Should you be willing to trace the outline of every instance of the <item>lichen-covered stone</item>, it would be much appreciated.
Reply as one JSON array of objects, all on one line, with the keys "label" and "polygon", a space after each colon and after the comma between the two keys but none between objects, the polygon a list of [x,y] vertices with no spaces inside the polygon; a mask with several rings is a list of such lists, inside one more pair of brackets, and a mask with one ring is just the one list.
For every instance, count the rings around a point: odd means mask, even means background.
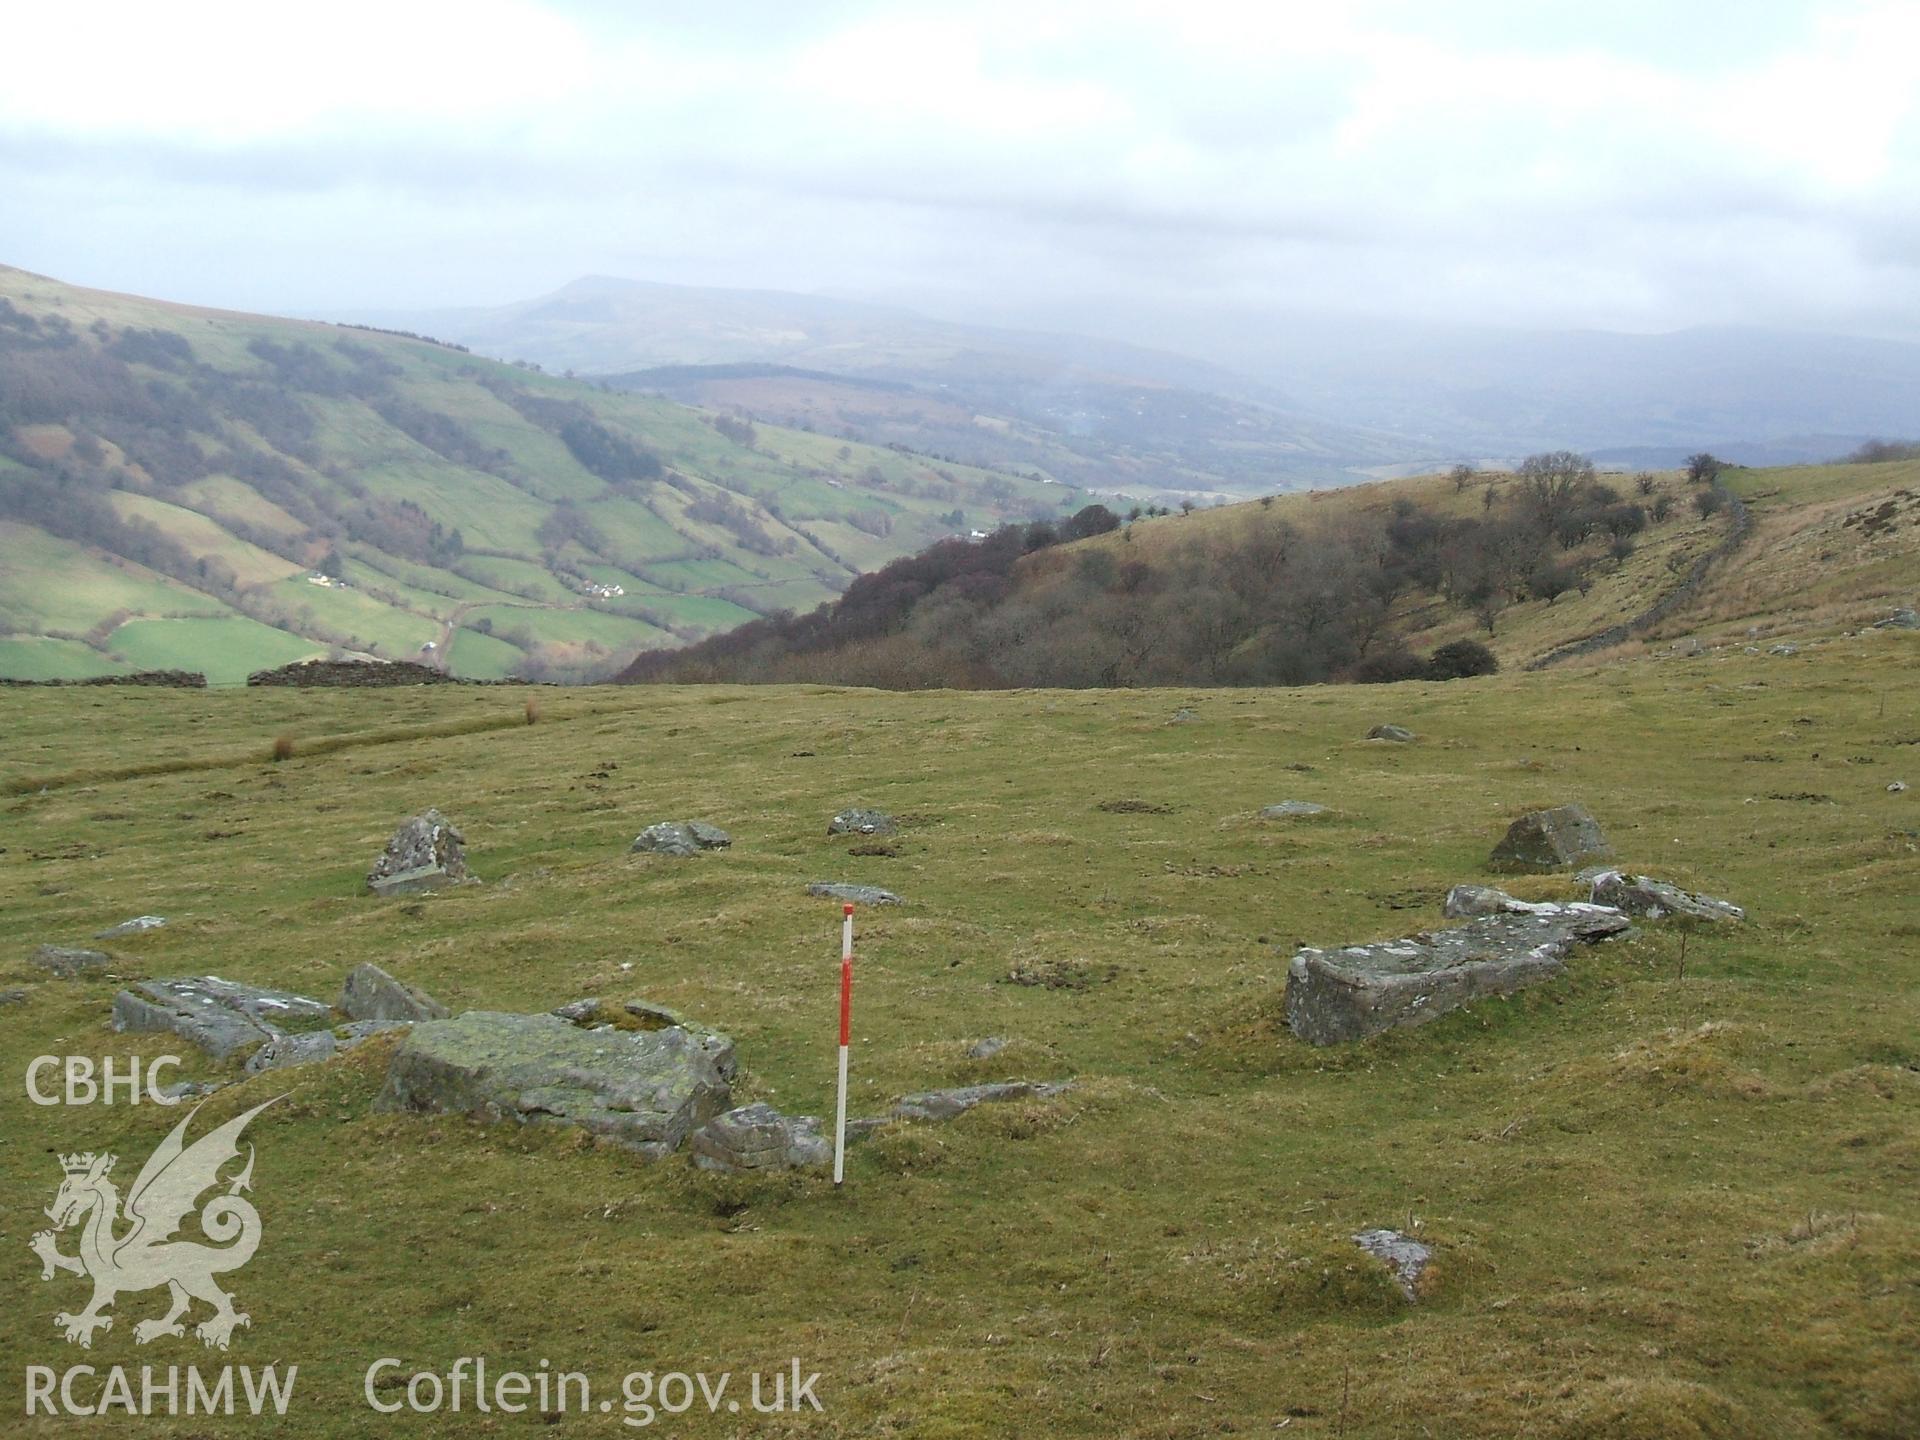
[{"label": "lichen-covered stone", "polygon": [[631,852],[663,854],[678,857],[692,856],[703,850],[729,847],[732,842],[726,831],[702,822],[658,822],[644,829],[630,847]]},{"label": "lichen-covered stone", "polygon": [[1259,812],[1260,818],[1269,820],[1313,817],[1328,813],[1328,807],[1318,803],[1295,800],[1287,800],[1275,805],[1266,806]]},{"label": "lichen-covered stone", "polygon": [[1612,850],[1596,821],[1583,806],[1572,804],[1527,814],[1514,821],[1489,857],[1488,868],[1508,872],[1547,872],[1575,867],[1585,861],[1610,857]]},{"label": "lichen-covered stone", "polygon": [[678,1026],[650,1032],[602,1027],[584,1029],[557,1016],[470,1012],[453,1018],[416,1024],[395,1050],[377,1107],[388,1110],[471,1115],[489,1120],[572,1125],[656,1160],[676,1149],[692,1131],[729,1108],[729,1087],[717,1060],[698,1036]]},{"label": "lichen-covered stone", "polygon": [[448,1009],[423,991],[405,984],[372,963],[363,963],[347,975],[337,1008],[352,1020],[410,1022],[446,1018],[450,1013]]},{"label": "lichen-covered stone", "polygon": [[689,1158],[700,1168],[726,1172],[750,1172],[822,1166],[832,1161],[832,1144],[818,1133],[820,1121],[812,1116],[787,1117],[763,1101],[720,1114],[693,1133],[688,1142]]},{"label": "lichen-covered stone", "polygon": [[64,947],[44,944],[37,947],[30,955],[31,963],[61,978],[71,979],[104,970],[113,962],[107,953],[92,949]]},{"label": "lichen-covered stone", "polygon": [[95,932],[95,939],[118,939],[164,927],[167,922],[164,916],[153,915],[142,915]]},{"label": "lichen-covered stone", "polygon": [[1388,1266],[1394,1273],[1396,1282],[1409,1304],[1417,1302],[1417,1283],[1433,1257],[1431,1248],[1397,1231],[1383,1228],[1363,1231],[1353,1236],[1355,1243]]},{"label": "lichen-covered stone", "polygon": [[1745,919],[1745,911],[1739,906],[1715,897],[1690,893],[1670,884],[1645,875],[1629,876],[1619,872],[1605,872],[1593,880],[1591,894],[1592,902],[1618,908],[1632,915],[1652,920],[1673,917],[1712,922],[1736,922]]},{"label": "lichen-covered stone", "polygon": [[897,825],[893,817],[885,812],[857,807],[852,807],[835,814],[830,820],[827,833],[831,836],[851,834],[864,835],[875,835],[896,833]]},{"label": "lichen-covered stone", "polygon": [[471,878],[465,861],[464,836],[436,809],[430,809],[400,825],[367,876],[367,885],[376,895],[389,896],[421,893],[443,888]]},{"label": "lichen-covered stone", "polygon": [[808,886],[808,893],[819,898],[829,898],[859,904],[882,905],[900,905],[906,902],[897,894],[879,887],[842,883],[814,882]]},{"label": "lichen-covered stone", "polygon": [[288,1028],[322,1026],[332,1018],[332,1008],[323,1002],[288,992],[250,986],[215,976],[141,981],[116,995],[111,1024],[116,1031],[134,1033],[171,1032],[191,1041],[219,1060],[283,1035]]},{"label": "lichen-covered stone", "polygon": [[1590,904],[1547,905],[1524,913],[1500,913],[1453,927],[1394,940],[1329,950],[1304,947],[1291,960],[1285,993],[1287,1020],[1295,1036],[1319,1046],[1361,1039],[1388,1029],[1422,1024],[1476,999],[1507,994],[1563,974],[1565,956],[1574,944],[1593,942],[1628,930],[1631,920],[1620,910]]}]

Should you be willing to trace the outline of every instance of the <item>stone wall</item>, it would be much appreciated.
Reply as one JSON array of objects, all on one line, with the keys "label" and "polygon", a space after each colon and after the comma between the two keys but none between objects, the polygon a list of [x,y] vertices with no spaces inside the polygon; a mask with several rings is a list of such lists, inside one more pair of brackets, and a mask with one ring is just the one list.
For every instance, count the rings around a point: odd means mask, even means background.
[{"label": "stone wall", "polygon": [[0,677],[0,686],[141,686],[187,688],[206,688],[208,682],[205,674],[180,670],[159,670],[121,673],[72,679],[26,680]]},{"label": "stone wall", "polygon": [[409,661],[381,662],[316,660],[291,664],[275,669],[253,672],[247,679],[247,686],[342,687],[380,687],[427,684],[454,684],[465,683],[441,670]]}]

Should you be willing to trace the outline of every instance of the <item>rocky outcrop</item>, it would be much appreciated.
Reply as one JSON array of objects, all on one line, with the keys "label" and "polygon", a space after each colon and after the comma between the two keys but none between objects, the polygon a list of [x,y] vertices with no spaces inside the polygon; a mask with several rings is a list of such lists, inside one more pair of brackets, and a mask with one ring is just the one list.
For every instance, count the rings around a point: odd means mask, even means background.
[{"label": "rocky outcrop", "polygon": [[245,985],[216,976],[142,981],[118,993],[114,1001],[111,1028],[122,1033],[172,1032],[194,1043],[217,1059],[225,1059],[283,1036],[290,1029],[324,1027],[332,1018],[332,1008],[323,1002],[289,992]]},{"label": "rocky outcrop", "polygon": [[1577,866],[1584,861],[1609,857],[1613,852],[1596,821],[1582,805],[1572,804],[1530,813],[1515,820],[1489,857],[1488,869],[1510,872],[1548,872]]},{"label": "rocky outcrop", "polygon": [[916,1093],[901,1097],[888,1111],[888,1119],[949,1121],[982,1104],[1031,1099],[1047,1099],[1068,1089],[1068,1082],[1009,1081]]},{"label": "rocky outcrop", "polygon": [[860,835],[865,836],[891,834],[897,832],[897,823],[891,815],[877,810],[854,807],[840,811],[830,819],[827,832],[830,837],[841,835]]},{"label": "rocky outcrop", "polygon": [[1888,616],[1874,623],[1873,629],[1891,629],[1920,630],[1920,613],[1911,608],[1902,607],[1896,609]]},{"label": "rocky outcrop", "polygon": [[644,829],[629,848],[631,852],[656,853],[679,857],[693,856],[703,850],[726,848],[731,845],[731,837],[727,832],[704,822],[691,821],[687,822],[658,822]]},{"label": "rocky outcrop", "polygon": [[822,882],[813,882],[808,887],[808,893],[818,898],[829,898],[858,904],[881,905],[900,905],[906,903],[900,896],[883,888],[865,885]]},{"label": "rocky outcrop", "polygon": [[394,833],[366,878],[369,890],[380,896],[415,894],[445,888],[471,878],[465,861],[464,836],[436,809],[430,809],[402,824]]},{"label": "rocky outcrop", "polygon": [[451,1012],[423,991],[405,984],[372,963],[363,963],[347,975],[337,1008],[353,1021],[406,1023],[447,1018]]},{"label": "rocky outcrop", "polygon": [[1655,920],[1671,917],[1712,922],[1736,922],[1745,919],[1745,911],[1739,906],[1715,897],[1690,893],[1670,884],[1645,875],[1629,876],[1619,872],[1605,872],[1592,881],[1591,896],[1594,903],[1615,907],[1635,916]]},{"label": "rocky outcrop", "polygon": [[692,1132],[729,1108],[729,1084],[701,1039],[682,1027],[630,1032],[606,1026],[587,1029],[556,1016],[473,1012],[414,1026],[394,1052],[378,1109],[468,1115],[493,1121],[571,1125],[656,1160],[676,1149]]},{"label": "rocky outcrop", "polygon": [[63,947],[44,944],[37,947],[29,957],[32,964],[62,978],[71,979],[103,971],[113,962],[106,952],[91,949]]},{"label": "rocky outcrop", "polygon": [[1414,732],[1396,724],[1380,724],[1369,730],[1366,738],[1373,740],[1381,740],[1404,743],[1413,741],[1416,737]]},{"label": "rocky outcrop", "polygon": [[1297,1037],[1319,1046],[1361,1039],[1391,1028],[1419,1025],[1479,998],[1505,995],[1561,975],[1569,949],[1627,931],[1630,917],[1609,907],[1578,903],[1535,907],[1524,913],[1498,913],[1458,926],[1389,941],[1332,949],[1303,948],[1291,961],[1284,995],[1289,1026]]},{"label": "rocky outcrop", "polygon": [[727,1172],[757,1172],[823,1166],[832,1161],[832,1144],[818,1133],[820,1121],[812,1116],[787,1117],[763,1101],[720,1114],[693,1133],[688,1142],[689,1157],[698,1168]]}]

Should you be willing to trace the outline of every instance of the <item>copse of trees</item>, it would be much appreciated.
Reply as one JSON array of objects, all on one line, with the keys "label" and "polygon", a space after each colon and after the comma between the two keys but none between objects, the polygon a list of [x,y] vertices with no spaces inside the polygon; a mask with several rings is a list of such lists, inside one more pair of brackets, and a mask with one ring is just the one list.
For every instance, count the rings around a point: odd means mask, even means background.
[{"label": "copse of trees", "polygon": [[643,653],[622,678],[643,681],[818,681],[894,687],[1124,686],[1187,683],[1241,685],[1456,678],[1493,672],[1498,663],[1484,642],[1461,640],[1423,659],[1407,651],[1395,632],[1396,606],[1408,596],[1434,593],[1493,633],[1505,608],[1527,599],[1549,603],[1578,587],[1648,523],[1646,512],[1599,482],[1587,457],[1561,452],[1530,458],[1502,504],[1473,519],[1431,510],[1403,497],[1387,507],[1304,528],[1255,505],[1239,525],[1204,529],[1153,547],[1151,563],[1126,544],[1068,546],[1120,528],[1120,519],[1097,505],[1062,521],[1004,527],[976,545],[951,539],[854,581],[840,599],[805,615],[776,614],[680,651]]},{"label": "copse of trees", "polygon": [[1880,439],[1873,439],[1865,442],[1845,457],[1844,463],[1867,464],[1920,459],[1920,441],[1895,441]]}]

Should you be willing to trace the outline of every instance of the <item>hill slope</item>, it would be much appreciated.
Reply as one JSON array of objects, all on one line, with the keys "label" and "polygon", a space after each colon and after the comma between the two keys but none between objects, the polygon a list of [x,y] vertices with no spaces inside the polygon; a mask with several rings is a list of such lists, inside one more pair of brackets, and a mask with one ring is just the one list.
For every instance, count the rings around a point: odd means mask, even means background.
[{"label": "hill slope", "polygon": [[1557,662],[1703,630],[1724,640],[1737,621],[1744,640],[1785,628],[1868,624],[1915,600],[1920,570],[1920,461],[1729,472],[1712,488],[1673,474],[1598,478],[1570,457],[1564,482],[1522,473],[1479,476],[1464,484],[1435,475],[1121,523],[1097,506],[1063,524],[1010,528],[977,545],[949,541],[865,577],[815,614],[757,621],[683,651],[643,653],[623,678],[653,681],[827,681],[899,688],[1311,683],[1326,680],[1392,681],[1421,673],[1417,651],[1447,650],[1442,668],[1485,667],[1484,645],[1506,666]]},{"label": "hill slope", "polygon": [[372,318],[457,339],[483,352],[601,376],[618,386],[731,405],[764,420],[805,423],[843,438],[891,442],[976,463],[1032,468],[1073,483],[1142,495],[1194,492],[1258,493],[1288,485],[1350,483],[1363,468],[1433,458],[1433,452],[1353,423],[1336,424],[1302,413],[1282,395],[1204,361],[1113,341],[952,323],[893,307],[781,292],[688,287],[588,276],[546,296],[493,309],[433,311]]},{"label": "hill slope", "polygon": [[959,529],[1054,512],[1074,500],[1068,486],[704,414],[660,398],[612,394],[419,339],[315,323],[209,311],[81,289],[0,267],[0,676],[42,678],[181,664],[230,682],[257,668],[337,648],[387,657],[437,655],[465,676],[580,676],[640,648],[694,639],[771,609],[809,606],[837,592],[853,576]]}]

